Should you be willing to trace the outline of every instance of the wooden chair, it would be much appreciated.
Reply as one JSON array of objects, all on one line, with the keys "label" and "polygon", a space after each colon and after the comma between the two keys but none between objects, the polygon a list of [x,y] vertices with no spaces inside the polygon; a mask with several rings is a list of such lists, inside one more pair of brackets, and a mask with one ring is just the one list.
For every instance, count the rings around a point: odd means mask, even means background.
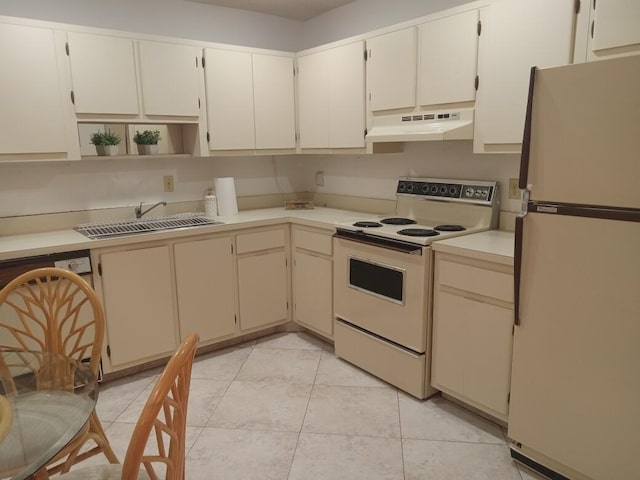
[{"label": "wooden chair", "polygon": [[[40,268],[25,273],[17,277],[0,290],[0,346],[60,354],[78,361],[87,361],[94,374],[98,375],[100,360],[104,337],[104,317],[102,307],[91,286],[75,273],[57,268]],[[118,463],[117,457],[110,446],[97,415],[94,410],[85,429],[38,474],[40,478],[56,473],[67,471],[73,464],[100,453],[104,454],[110,463]],[[83,446],[90,441],[96,442],[94,447],[79,454]]]},{"label": "wooden chair", "polygon": [[[197,334],[192,334],[185,339],[166,366],[149,397],[136,424],[122,465],[103,465],[81,468],[62,475],[60,480],[157,480],[161,478],[168,480],[185,480],[185,443],[186,421],[192,363],[199,338]],[[144,453],[152,433],[155,435],[157,450],[152,453]],[[154,464],[161,464],[165,474],[160,477],[154,468]]]},{"label": "wooden chair", "polygon": [[13,412],[11,404],[4,395],[0,395],[0,443],[4,439],[9,432],[11,428],[13,417]]}]

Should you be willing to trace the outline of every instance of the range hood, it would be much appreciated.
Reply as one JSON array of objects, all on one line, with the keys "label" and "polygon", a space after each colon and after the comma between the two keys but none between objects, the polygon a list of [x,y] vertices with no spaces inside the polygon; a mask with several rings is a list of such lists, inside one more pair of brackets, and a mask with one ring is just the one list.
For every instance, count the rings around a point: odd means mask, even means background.
[{"label": "range hood", "polygon": [[366,136],[366,141],[370,143],[377,142],[437,141],[446,140],[467,140],[473,138],[473,121],[474,111],[470,108],[465,109],[454,109],[446,111],[424,112],[413,114],[402,114],[378,116],[373,118],[373,126]]}]

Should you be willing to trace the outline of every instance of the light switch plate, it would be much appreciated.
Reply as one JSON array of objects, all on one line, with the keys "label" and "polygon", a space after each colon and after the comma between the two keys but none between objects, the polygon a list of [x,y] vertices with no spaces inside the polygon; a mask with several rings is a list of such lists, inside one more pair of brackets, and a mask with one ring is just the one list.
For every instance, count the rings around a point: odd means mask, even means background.
[{"label": "light switch plate", "polygon": [[317,171],[315,175],[315,182],[316,186],[324,186],[324,175],[323,171]]}]

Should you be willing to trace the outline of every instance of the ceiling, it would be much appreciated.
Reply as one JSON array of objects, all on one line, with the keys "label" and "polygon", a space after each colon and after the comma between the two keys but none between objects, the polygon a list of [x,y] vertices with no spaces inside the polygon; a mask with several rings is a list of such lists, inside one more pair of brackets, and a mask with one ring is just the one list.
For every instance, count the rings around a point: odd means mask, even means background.
[{"label": "ceiling", "polygon": [[189,0],[200,3],[251,11],[302,21],[308,20],[323,13],[352,2],[355,0]]}]

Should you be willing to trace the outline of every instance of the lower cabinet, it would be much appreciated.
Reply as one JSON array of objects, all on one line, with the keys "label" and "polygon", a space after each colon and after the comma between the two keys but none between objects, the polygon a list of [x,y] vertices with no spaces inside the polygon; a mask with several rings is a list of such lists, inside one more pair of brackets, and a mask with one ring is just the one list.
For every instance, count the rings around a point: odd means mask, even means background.
[{"label": "lower cabinet", "polygon": [[328,338],[333,338],[333,282],[332,231],[294,226],[292,231],[293,247],[293,269],[292,273],[293,283],[293,320],[298,323]]},{"label": "lower cabinet", "polygon": [[138,248],[94,254],[94,266],[97,260],[100,274],[96,279],[96,290],[101,292],[105,315],[107,340],[105,348],[107,357],[104,367],[106,372],[125,368],[165,356],[172,353],[178,345],[175,324],[173,281],[170,248],[167,244],[142,248]]},{"label": "lower cabinet", "polygon": [[513,275],[511,266],[482,261],[459,256],[436,252],[435,257],[432,362],[432,386],[502,420],[507,421],[513,337]]},{"label": "lower cabinet", "polygon": [[198,333],[201,342],[205,343],[231,336],[236,332],[237,321],[236,308],[236,287],[232,235],[184,242],[174,244],[174,253],[178,314],[181,338],[185,338],[189,333]]},{"label": "lower cabinet", "polygon": [[288,227],[284,226],[273,229],[257,229],[236,235],[238,283],[239,313],[240,327],[242,331],[253,330],[289,321],[289,292],[290,288],[288,258],[289,254]]}]

